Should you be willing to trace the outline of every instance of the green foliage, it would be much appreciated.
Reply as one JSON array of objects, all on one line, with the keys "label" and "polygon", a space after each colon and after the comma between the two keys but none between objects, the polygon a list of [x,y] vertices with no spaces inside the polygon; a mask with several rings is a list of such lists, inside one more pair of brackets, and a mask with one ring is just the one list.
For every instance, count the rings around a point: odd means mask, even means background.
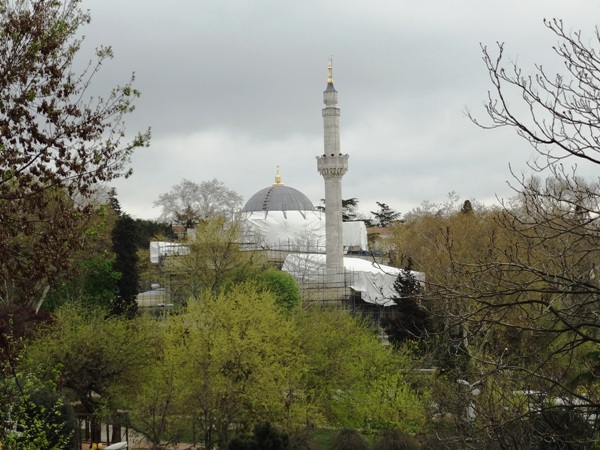
[{"label": "green foliage", "polygon": [[[367,226],[371,226],[370,224],[370,220],[365,219],[358,211],[358,206],[359,200],[356,198],[351,198],[347,199],[342,199],[342,219],[344,222],[353,221],[357,221],[364,220]],[[317,211],[324,212],[326,211],[325,199],[321,199],[321,204],[315,207]]]},{"label": "green foliage", "polygon": [[[173,232],[171,225],[165,222],[159,222],[151,220],[135,218],[134,221],[133,227],[135,231],[132,241],[136,249],[148,249],[151,239],[159,235],[168,237],[170,239],[176,239],[176,236]],[[109,191],[109,205],[118,217],[122,217],[124,214],[117,196],[117,192],[115,188],[111,188]]]},{"label": "green foliage", "polygon": [[81,297],[89,299],[90,305],[95,305],[99,307],[108,307],[117,295],[118,283],[121,277],[120,273],[114,270],[114,266],[111,260],[96,257],[83,262],[84,278],[84,283],[81,294]]},{"label": "green foliage", "polygon": [[[199,420],[199,426],[205,436],[205,445],[209,448],[214,442],[227,443],[232,422],[248,427],[260,422],[277,420],[292,423],[304,416],[305,412],[293,400],[301,367],[301,356],[293,345],[296,333],[290,318],[282,314],[272,294],[259,290],[253,284],[240,284],[230,291],[214,296],[207,292],[200,300],[189,302],[187,313],[169,318],[166,356],[177,367],[176,384],[181,403],[188,411],[193,409]],[[217,436],[211,436],[214,429]]]},{"label": "green foliage", "polygon": [[72,408],[56,393],[53,385],[40,379],[31,373],[27,374],[19,373],[8,377],[0,377],[0,401],[2,405],[0,409],[0,441],[4,450],[38,449],[61,450],[72,446],[77,425]]},{"label": "green foliage", "polygon": [[401,213],[398,212],[389,207],[386,203],[376,202],[379,207],[379,211],[371,211],[374,217],[373,221],[376,227],[386,227],[396,221],[400,219]]},{"label": "green foliage", "polygon": [[272,267],[258,273],[257,276],[257,281],[264,284],[267,288],[275,297],[276,304],[284,310],[290,312],[296,309],[301,304],[301,297],[300,290],[292,275]]},{"label": "green foliage", "polygon": [[63,397],[55,390],[53,386],[46,382],[45,384],[31,393],[26,404],[26,415],[25,422],[34,423],[43,422],[43,426],[48,429],[46,433],[48,437],[49,444],[64,448],[76,444],[76,432],[78,424],[73,407],[69,404],[67,399]]},{"label": "green foliage", "polygon": [[[283,314],[273,294],[259,284],[243,283],[214,296],[207,292],[198,300],[190,300],[186,311],[166,318],[164,354],[157,359],[153,374],[142,383],[137,399],[131,402],[132,426],[146,435],[151,442],[178,440],[176,422],[192,419],[196,430],[200,432],[207,447],[228,442],[232,428],[243,432],[258,424],[266,421],[291,431],[310,425],[383,428],[396,427],[412,431],[420,430],[425,424],[425,406],[429,400],[426,388],[418,394],[413,388],[415,378],[410,374],[413,362],[409,352],[387,350],[376,339],[371,328],[342,311],[314,310]],[[234,442],[237,446],[254,445],[254,438],[241,437]],[[314,446],[310,439],[292,439],[294,446],[302,442]]]},{"label": "green foliage", "polygon": [[213,295],[242,279],[246,268],[251,267],[254,263],[255,253],[240,250],[240,240],[241,232],[239,223],[228,221],[221,216],[202,222],[196,226],[194,236],[180,243],[189,249],[189,254],[167,257],[161,263],[161,267],[169,277],[168,284],[174,286],[178,286],[177,296],[184,299],[191,298],[198,299],[202,297],[205,291],[210,291]]},{"label": "green foliage", "polygon": [[228,443],[227,450],[285,450],[289,449],[289,438],[287,434],[283,433],[273,426],[268,422],[256,425],[251,436],[237,436]]},{"label": "green foliage", "polygon": [[118,218],[112,231],[112,249],[115,254],[115,259],[113,265],[114,270],[120,274],[118,282],[118,294],[112,305],[112,313],[119,314],[131,318],[137,313],[137,307],[136,298],[138,291],[139,277],[137,269],[137,249],[135,245],[136,231],[135,221],[128,214],[122,214]]},{"label": "green foliage", "polygon": [[[243,433],[266,421],[288,432],[316,425],[362,429],[400,428],[411,432],[424,427],[424,409],[429,400],[427,390],[414,391],[417,378],[411,375],[412,359],[409,352],[387,349],[378,342],[371,328],[343,311],[315,310],[286,312],[278,305],[275,295],[261,283],[236,284],[216,295],[207,291],[197,300],[191,299],[186,309],[156,324],[143,315],[132,319],[109,315],[108,311],[65,305],[57,311],[54,322],[41,328],[38,336],[28,344],[23,370],[39,367],[60,367],[60,377],[52,370],[44,374],[45,378],[56,380],[62,389],[75,395],[95,418],[108,417],[118,408],[130,411],[131,427],[144,435],[154,447],[180,441],[184,426],[199,431],[207,447],[228,443],[232,429]],[[274,434],[259,427],[252,438],[238,440],[239,446],[261,441],[261,433]],[[315,445],[310,439],[292,439],[289,444],[300,445]],[[264,442],[257,448],[266,448]]]},{"label": "green foliage", "polygon": [[[131,428],[143,435],[154,448],[162,448],[161,445],[167,445],[179,441],[182,436],[183,426],[190,422],[184,419],[182,415],[177,415],[178,411],[176,386],[175,382],[176,374],[176,367],[172,364],[173,359],[157,352],[156,358],[151,365],[145,377],[141,379],[135,397],[131,402],[129,408],[129,423]],[[156,333],[162,333],[158,329]]]},{"label": "green foliage", "polygon": [[118,284],[121,274],[114,270],[112,259],[100,256],[95,256],[87,260],[83,261],[79,268],[79,276],[75,278],[55,284],[49,292],[43,305],[43,309],[50,311],[54,311],[67,302],[80,301],[91,307],[110,308],[117,296],[118,288]]},{"label": "green foliage", "polygon": [[311,433],[315,443],[318,449],[326,450],[330,448],[330,442],[332,438],[335,433],[335,429],[330,429],[318,428]]},{"label": "green foliage", "polygon": [[171,241],[177,238],[173,231],[171,226],[167,223],[158,222],[151,220],[135,218],[135,224],[136,234],[134,243],[137,249],[149,249],[150,241],[157,236],[164,236]]},{"label": "green foliage", "polygon": [[412,259],[409,258],[406,268],[402,269],[398,275],[394,283],[394,288],[398,296],[392,300],[396,303],[388,309],[388,313],[382,319],[381,324],[388,334],[389,342],[396,346],[403,344],[410,341],[417,343],[420,347],[420,353],[425,353],[427,346],[427,334],[432,331],[431,324],[430,315],[426,309],[421,306],[423,294],[423,288],[420,281],[417,280],[414,274],[411,270],[412,266]]},{"label": "green foliage", "polygon": [[411,369],[416,364],[408,351],[394,351],[381,345],[369,325],[350,316],[347,311],[314,309],[299,314],[297,318],[299,325],[299,346],[306,356],[305,371],[303,378],[303,390],[310,399],[313,413],[311,420],[317,425],[325,423],[338,427],[360,429],[368,425],[375,429],[395,427],[414,432],[425,426],[426,420],[425,406],[428,400],[428,390],[423,388],[419,394],[412,388]]},{"label": "green foliage", "polygon": [[148,370],[161,347],[159,337],[155,331],[155,325],[149,318],[141,316],[131,320],[118,316],[109,316],[107,310],[96,308],[85,309],[81,306],[65,305],[56,312],[53,322],[40,328],[39,333],[27,346],[24,361],[24,367],[60,368],[60,378],[51,370],[43,375],[48,379],[54,379],[61,387],[75,395],[89,414],[98,414],[102,408],[111,411],[128,405],[128,401],[135,396]]}]

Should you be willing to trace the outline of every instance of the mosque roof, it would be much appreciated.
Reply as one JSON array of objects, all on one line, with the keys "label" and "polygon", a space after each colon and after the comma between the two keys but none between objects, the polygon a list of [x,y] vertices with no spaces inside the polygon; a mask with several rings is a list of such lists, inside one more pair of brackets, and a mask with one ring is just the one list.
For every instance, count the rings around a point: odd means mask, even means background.
[{"label": "mosque roof", "polygon": [[311,201],[301,192],[294,188],[285,186],[281,181],[278,169],[275,179],[275,183],[271,186],[262,189],[249,198],[242,210],[243,212],[264,211],[314,211],[315,207]]}]

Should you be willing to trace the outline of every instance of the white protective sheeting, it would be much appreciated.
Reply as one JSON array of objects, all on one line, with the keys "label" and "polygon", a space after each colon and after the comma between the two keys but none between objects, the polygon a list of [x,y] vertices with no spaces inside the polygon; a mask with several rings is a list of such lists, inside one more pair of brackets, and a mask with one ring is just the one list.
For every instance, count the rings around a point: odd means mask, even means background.
[{"label": "white protective sheeting", "polygon": [[343,222],[343,245],[345,249],[354,250],[368,251],[368,245],[366,225],[363,221],[352,221],[350,222]]},{"label": "white protective sheeting", "polygon": [[188,247],[178,243],[159,241],[150,241],[150,259],[152,263],[157,264],[159,263],[162,257],[180,255],[189,255],[190,251]]},{"label": "white protective sheeting", "polygon": [[[242,220],[245,225],[246,233],[245,241],[259,241],[260,245],[273,249],[285,249],[315,253],[321,253],[325,251],[326,240],[325,216],[316,211],[252,211],[243,213]],[[361,221],[343,223],[343,244],[346,249],[368,251],[367,234],[365,223]]]},{"label": "white protective sheeting", "polygon": [[166,302],[167,294],[165,288],[160,288],[138,293],[136,298],[138,307],[155,307]]},{"label": "white protective sheeting", "polygon": [[[394,288],[394,283],[400,273],[400,269],[357,258],[344,257],[344,266],[346,274],[346,281],[352,289],[361,293],[361,297],[365,302],[385,306],[390,306],[395,304],[392,299],[397,298],[398,294]],[[299,284],[324,283],[326,270],[326,257],[322,254],[290,254],[285,259],[282,270],[291,274]],[[412,271],[412,275],[419,281],[424,282],[424,273]]]},{"label": "white protective sheeting", "polygon": [[246,241],[253,240],[259,245],[271,249],[281,249],[311,252],[321,252],[325,250],[325,220],[320,214],[314,211],[250,211],[242,214],[242,220],[245,226]]}]

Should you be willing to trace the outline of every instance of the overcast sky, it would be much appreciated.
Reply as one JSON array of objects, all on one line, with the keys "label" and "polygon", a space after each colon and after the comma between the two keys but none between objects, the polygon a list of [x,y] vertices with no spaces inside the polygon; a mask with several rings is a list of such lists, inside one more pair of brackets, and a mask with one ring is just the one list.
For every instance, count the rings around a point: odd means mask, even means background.
[{"label": "overcast sky", "polygon": [[324,195],[323,181],[316,169],[315,156],[323,152],[322,93],[326,86],[328,58],[333,56],[333,76],[340,106],[341,152],[349,154],[349,170],[343,180],[343,198],[357,197],[363,214],[375,209],[378,200],[405,214],[424,201],[442,202],[452,190],[462,199],[473,199],[490,204],[511,196],[509,164],[520,172],[531,155],[531,149],[510,130],[481,130],[465,117],[466,108],[484,120],[483,103],[491,86],[481,57],[481,44],[494,48],[497,41],[505,43],[506,55],[529,70],[535,61],[551,68],[557,64],[551,49],[558,38],[543,26],[543,18],[562,18],[568,29],[583,30],[591,40],[600,12],[599,0],[424,0],[419,2],[400,0],[363,1],[353,0],[84,0],[82,5],[92,13],[92,23],[82,30],[86,37],[83,52],[90,52],[99,45],[112,45],[116,57],[103,68],[94,88],[100,92],[125,81],[135,71],[137,87],[142,93],[135,112],[126,121],[131,135],[150,126],[153,134],[151,147],[137,152],[132,159],[133,177],[115,183],[123,210],[134,217],[154,219],[161,213],[152,203],[184,178],[197,182],[216,178],[245,198],[272,183],[278,165],[285,184],[304,192],[316,205]]}]

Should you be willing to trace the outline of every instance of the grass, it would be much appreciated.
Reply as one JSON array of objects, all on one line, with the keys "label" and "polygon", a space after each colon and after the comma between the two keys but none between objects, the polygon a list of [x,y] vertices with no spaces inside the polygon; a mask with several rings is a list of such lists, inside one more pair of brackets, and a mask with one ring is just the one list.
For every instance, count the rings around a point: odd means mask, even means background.
[{"label": "grass", "polygon": [[320,429],[315,431],[312,435],[313,439],[318,443],[320,450],[330,450],[329,442],[331,438],[336,431],[337,430],[330,430]]}]

